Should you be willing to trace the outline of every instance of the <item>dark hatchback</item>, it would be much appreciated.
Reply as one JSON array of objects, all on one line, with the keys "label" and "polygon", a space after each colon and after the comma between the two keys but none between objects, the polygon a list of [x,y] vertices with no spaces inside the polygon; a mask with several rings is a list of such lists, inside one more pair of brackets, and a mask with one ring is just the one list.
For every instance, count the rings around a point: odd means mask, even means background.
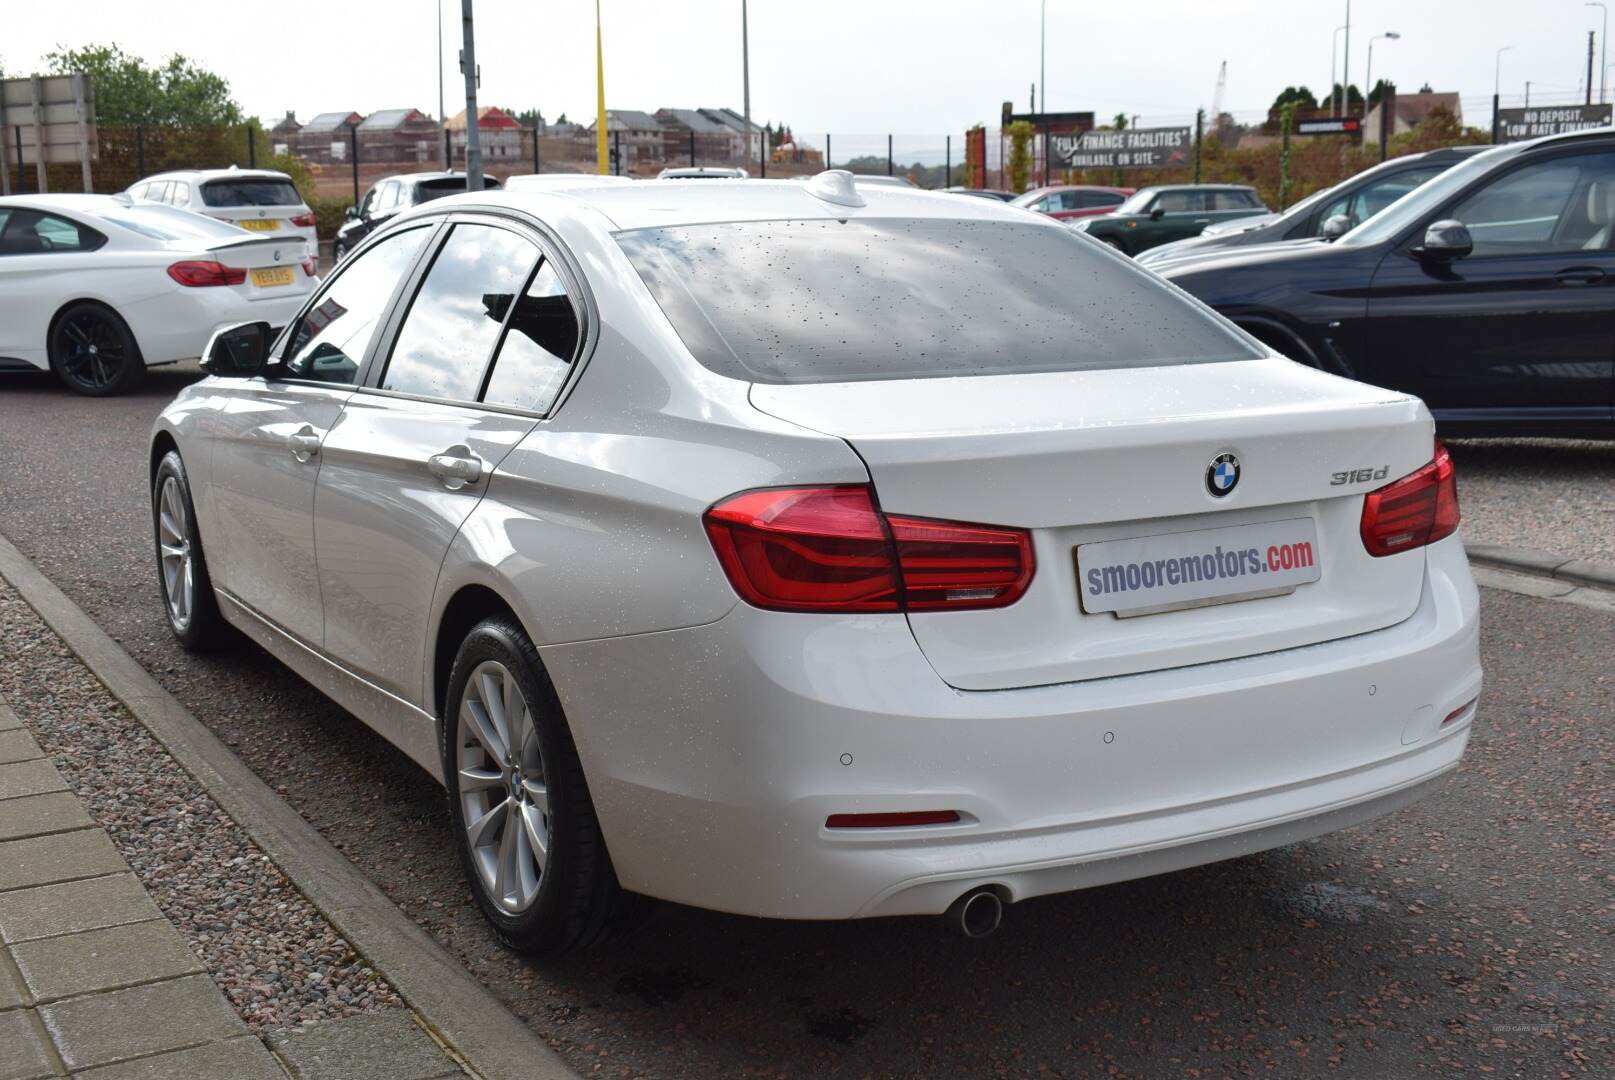
[{"label": "dark hatchback", "polygon": [[1615,130],[1601,129],[1493,148],[1450,169],[1334,242],[1249,247],[1157,271],[1280,352],[1306,364],[1422,397],[1447,435],[1615,436]]},{"label": "dark hatchback", "polygon": [[[397,213],[437,198],[466,191],[466,174],[450,171],[394,175],[381,178],[369,189],[358,205],[347,210],[347,218],[336,234],[333,246],[333,259],[338,262],[367,236]],[[497,189],[502,186],[497,178],[484,176],[485,189]]]},{"label": "dark hatchback", "polygon": [[1332,187],[1309,196],[1280,214],[1230,222],[1197,236],[1160,245],[1138,256],[1139,264],[1158,269],[1183,257],[1199,256],[1223,249],[1292,240],[1338,237],[1391,205],[1399,198],[1489,146],[1459,146],[1406,155],[1373,166]]}]

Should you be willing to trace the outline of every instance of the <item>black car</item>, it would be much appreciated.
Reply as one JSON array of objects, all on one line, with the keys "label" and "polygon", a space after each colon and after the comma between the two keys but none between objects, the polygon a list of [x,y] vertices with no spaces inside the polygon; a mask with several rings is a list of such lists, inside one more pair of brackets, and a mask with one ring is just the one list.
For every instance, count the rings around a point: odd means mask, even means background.
[{"label": "black car", "polygon": [[1183,257],[1200,255],[1219,250],[1289,240],[1338,237],[1384,209],[1403,196],[1488,146],[1479,145],[1444,148],[1395,158],[1372,167],[1332,187],[1314,193],[1279,214],[1232,221],[1208,228],[1200,235],[1160,245],[1138,256],[1139,263],[1156,269]]},{"label": "black car", "polygon": [[[383,177],[368,190],[358,206],[349,208],[346,220],[336,233],[333,246],[333,261],[339,261],[368,235],[400,211],[442,197],[466,191],[466,175],[462,172],[447,171],[405,174]],[[485,189],[498,189],[501,185],[497,178],[484,176]]]},{"label": "black car", "polygon": [[1281,353],[1308,365],[1423,397],[1444,432],[1455,435],[1540,435],[1615,438],[1615,129],[1607,128],[1497,147],[1467,159],[1332,243],[1282,244],[1240,249],[1158,271]]}]

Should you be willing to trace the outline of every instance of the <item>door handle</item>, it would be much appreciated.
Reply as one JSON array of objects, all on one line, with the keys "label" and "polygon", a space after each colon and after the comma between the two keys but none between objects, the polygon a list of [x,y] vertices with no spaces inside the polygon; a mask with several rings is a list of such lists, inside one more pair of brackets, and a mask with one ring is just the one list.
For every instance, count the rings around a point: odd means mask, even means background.
[{"label": "door handle", "polygon": [[304,424],[302,428],[287,437],[287,442],[293,457],[300,463],[306,463],[319,454],[322,435],[314,431],[311,425]]},{"label": "door handle", "polygon": [[450,490],[458,490],[479,480],[483,473],[484,462],[465,445],[456,445],[443,452],[428,457],[427,470]]},{"label": "door handle", "polygon": [[1198,218],[1194,220],[1194,224],[1209,224],[1211,220],[1210,218]]},{"label": "door handle", "polygon": [[1555,276],[1556,280],[1562,284],[1571,285],[1584,285],[1595,284],[1602,281],[1606,276],[1604,271],[1596,267],[1573,267],[1558,272]]}]

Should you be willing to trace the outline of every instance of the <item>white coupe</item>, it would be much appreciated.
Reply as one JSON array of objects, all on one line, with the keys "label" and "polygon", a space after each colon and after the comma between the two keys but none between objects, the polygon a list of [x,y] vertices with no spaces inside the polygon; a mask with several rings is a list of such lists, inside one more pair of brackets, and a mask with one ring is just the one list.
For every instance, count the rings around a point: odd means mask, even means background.
[{"label": "white coupe", "polygon": [[453,836],[482,909],[505,941],[549,953],[593,941],[636,908],[635,893],[747,915],[814,920],[943,913],[966,935],[990,933],[1009,902],[1231,857],[1366,821],[1431,793],[1458,768],[1481,690],[1476,591],[1461,543],[1454,470],[1420,401],[1284,360],[1160,279],[1050,219],[996,203],[860,182],[835,171],[806,182],[719,180],[457,195],[404,213],[354,251],[276,342],[262,324],[220,334],[206,361],[214,376],[188,388],[155,424],[149,471],[162,599],[174,634],[189,648],[217,647],[238,627],[445,782]]},{"label": "white coupe", "polygon": [[260,319],[278,327],[290,320],[318,282],[315,265],[299,235],[264,236],[169,206],[133,203],[124,195],[53,194],[0,197],[0,370],[51,370],[73,391],[99,396],[127,391],[141,381],[146,367],[199,357],[211,334],[222,327]]}]

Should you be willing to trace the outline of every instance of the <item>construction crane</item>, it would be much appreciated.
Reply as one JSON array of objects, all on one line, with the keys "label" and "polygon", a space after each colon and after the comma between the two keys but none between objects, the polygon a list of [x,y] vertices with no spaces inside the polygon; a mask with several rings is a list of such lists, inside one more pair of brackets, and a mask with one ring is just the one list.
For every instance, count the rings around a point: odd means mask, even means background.
[{"label": "construction crane", "polygon": [[1210,120],[1214,130],[1218,124],[1223,108],[1226,92],[1227,61],[1223,60],[1220,65],[1212,106]]}]

